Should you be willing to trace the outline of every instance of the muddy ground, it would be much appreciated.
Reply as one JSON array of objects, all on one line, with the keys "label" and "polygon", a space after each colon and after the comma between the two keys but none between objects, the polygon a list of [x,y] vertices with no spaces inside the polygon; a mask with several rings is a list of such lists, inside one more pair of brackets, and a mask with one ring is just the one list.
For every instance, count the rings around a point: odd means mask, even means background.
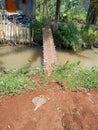
[{"label": "muddy ground", "polygon": [[[46,90],[44,89],[37,89],[36,91],[32,92],[28,92],[24,94],[20,95],[8,96],[4,97],[0,97],[0,130],[98,130],[98,88],[93,89],[89,92],[87,92],[83,90],[79,92],[73,92],[67,89],[66,86],[61,90],[54,88],[52,83],[50,83],[50,88]],[[41,97],[43,98],[45,102],[37,102],[37,99],[35,104],[32,102],[35,97]],[[40,105],[37,107],[36,109],[36,105]]]}]

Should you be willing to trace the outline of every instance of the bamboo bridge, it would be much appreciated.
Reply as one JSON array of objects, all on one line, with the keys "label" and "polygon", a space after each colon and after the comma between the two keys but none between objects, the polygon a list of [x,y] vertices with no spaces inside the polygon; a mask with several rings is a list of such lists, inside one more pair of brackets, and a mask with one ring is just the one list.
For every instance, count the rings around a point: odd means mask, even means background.
[{"label": "bamboo bridge", "polygon": [[51,29],[48,27],[47,27],[43,29],[43,57],[44,71],[47,76],[50,76],[53,70],[54,65],[56,65],[57,61],[56,52],[53,39]]}]

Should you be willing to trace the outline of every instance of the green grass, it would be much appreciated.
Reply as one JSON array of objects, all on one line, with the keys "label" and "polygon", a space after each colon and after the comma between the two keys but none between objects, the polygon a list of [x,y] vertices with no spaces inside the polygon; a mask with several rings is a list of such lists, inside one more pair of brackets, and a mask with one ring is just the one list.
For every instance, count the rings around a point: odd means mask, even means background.
[{"label": "green grass", "polygon": [[65,64],[61,65],[59,65],[58,69],[57,67],[53,74],[53,78],[54,76],[58,81],[62,81],[66,82],[69,88],[69,89],[74,90],[78,90],[84,88],[88,89],[88,90],[95,87],[98,87],[98,72],[96,68],[86,69],[82,69],[79,64],[80,64],[79,62],[75,63],[71,63],[67,62]]},{"label": "green grass", "polygon": [[30,90],[28,89],[32,90],[36,89],[34,88],[35,82],[30,79],[30,73],[29,75],[30,71],[30,68],[29,67],[25,67],[23,68],[18,70],[8,71],[4,71],[1,73],[0,80],[0,94],[2,95],[9,94],[13,94],[18,93],[16,94],[21,94],[24,89],[26,89]]},{"label": "green grass", "polygon": [[[32,91],[37,89],[38,88],[42,88],[47,89],[48,87],[48,78],[44,73],[42,68],[40,67],[35,67],[37,68],[33,67],[35,68],[28,66],[22,68],[21,69],[8,71],[6,70],[2,70],[0,73],[0,95],[6,95],[21,94],[23,92],[25,91],[23,90],[28,90]],[[38,82],[32,79],[32,77],[35,75],[40,75],[42,80],[42,83],[38,83]]]},{"label": "green grass", "polygon": [[[80,62],[74,63],[65,62],[67,63],[60,65],[54,69],[54,71],[50,77],[48,77],[44,74],[43,69],[38,67],[34,68],[30,67],[25,67],[18,70],[8,71],[4,71],[0,72],[0,95],[9,95],[16,94],[14,93],[20,94],[26,90],[34,90],[38,88],[42,88],[46,89],[49,88],[48,83],[52,79],[56,79],[58,83],[59,82],[67,83],[68,88],[72,90],[79,90],[83,88],[89,89],[93,88],[98,87],[98,70],[96,68],[86,69],[82,69],[79,64],[80,64]],[[41,83],[36,82],[38,81],[32,80],[31,80],[34,75],[40,75],[41,79]],[[59,86],[54,86],[58,89]]]}]

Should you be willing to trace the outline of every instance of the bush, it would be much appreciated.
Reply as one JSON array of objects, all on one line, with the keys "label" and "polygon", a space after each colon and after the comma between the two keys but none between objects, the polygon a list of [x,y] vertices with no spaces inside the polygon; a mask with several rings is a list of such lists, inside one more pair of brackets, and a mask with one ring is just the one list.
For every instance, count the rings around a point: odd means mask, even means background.
[{"label": "bush", "polygon": [[58,26],[58,30],[57,30],[53,32],[54,38],[55,43],[58,45],[58,43],[62,43],[60,44],[67,48],[71,48],[75,51],[81,48],[82,44],[82,43],[79,31],[77,27],[76,25],[75,27],[75,24],[71,22],[67,22],[69,23],[65,23],[61,24],[61,22]]},{"label": "bush", "polygon": [[88,28],[82,27],[81,30],[81,37],[84,43],[84,47],[87,48],[91,48],[94,43],[98,41],[98,28],[93,26],[91,26]]},{"label": "bush", "polygon": [[42,29],[44,26],[44,24],[38,21],[36,21],[32,23],[29,25],[30,30],[32,31],[33,29],[34,33],[34,42],[38,42],[36,43],[42,42]]}]

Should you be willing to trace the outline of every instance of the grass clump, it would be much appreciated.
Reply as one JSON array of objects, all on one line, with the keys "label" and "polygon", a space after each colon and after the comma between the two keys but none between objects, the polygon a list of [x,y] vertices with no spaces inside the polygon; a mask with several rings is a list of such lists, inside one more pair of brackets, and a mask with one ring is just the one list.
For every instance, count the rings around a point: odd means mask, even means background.
[{"label": "grass clump", "polygon": [[58,65],[60,66],[53,72],[53,78],[54,76],[57,80],[61,81],[65,81],[70,89],[73,90],[78,90],[82,88],[90,89],[98,86],[98,70],[97,72],[96,68],[86,69],[82,69],[79,64],[81,63],[79,62],[75,63],[71,63],[67,62],[66,63],[62,65]]},{"label": "grass clump", "polygon": [[[24,91],[22,90],[30,90],[32,91],[36,89],[37,88],[47,88],[48,77],[46,76],[45,75],[42,68],[40,67],[35,67],[37,68],[33,67],[35,68],[28,66],[26,66],[22,68],[17,70],[8,71],[6,70],[2,71],[2,73],[0,73],[0,94],[3,95],[7,95],[20,94]],[[35,80],[33,80],[33,76],[35,76],[38,75],[41,77],[42,81],[42,83],[39,83]]]},{"label": "grass clump", "polygon": [[23,90],[24,89],[32,90],[34,89],[33,87],[35,83],[30,79],[30,74],[29,76],[30,68],[28,67],[24,67],[24,68],[17,70],[7,71],[3,71],[1,75],[0,76],[0,93],[1,95],[10,94],[16,94],[14,93],[21,94]]}]

